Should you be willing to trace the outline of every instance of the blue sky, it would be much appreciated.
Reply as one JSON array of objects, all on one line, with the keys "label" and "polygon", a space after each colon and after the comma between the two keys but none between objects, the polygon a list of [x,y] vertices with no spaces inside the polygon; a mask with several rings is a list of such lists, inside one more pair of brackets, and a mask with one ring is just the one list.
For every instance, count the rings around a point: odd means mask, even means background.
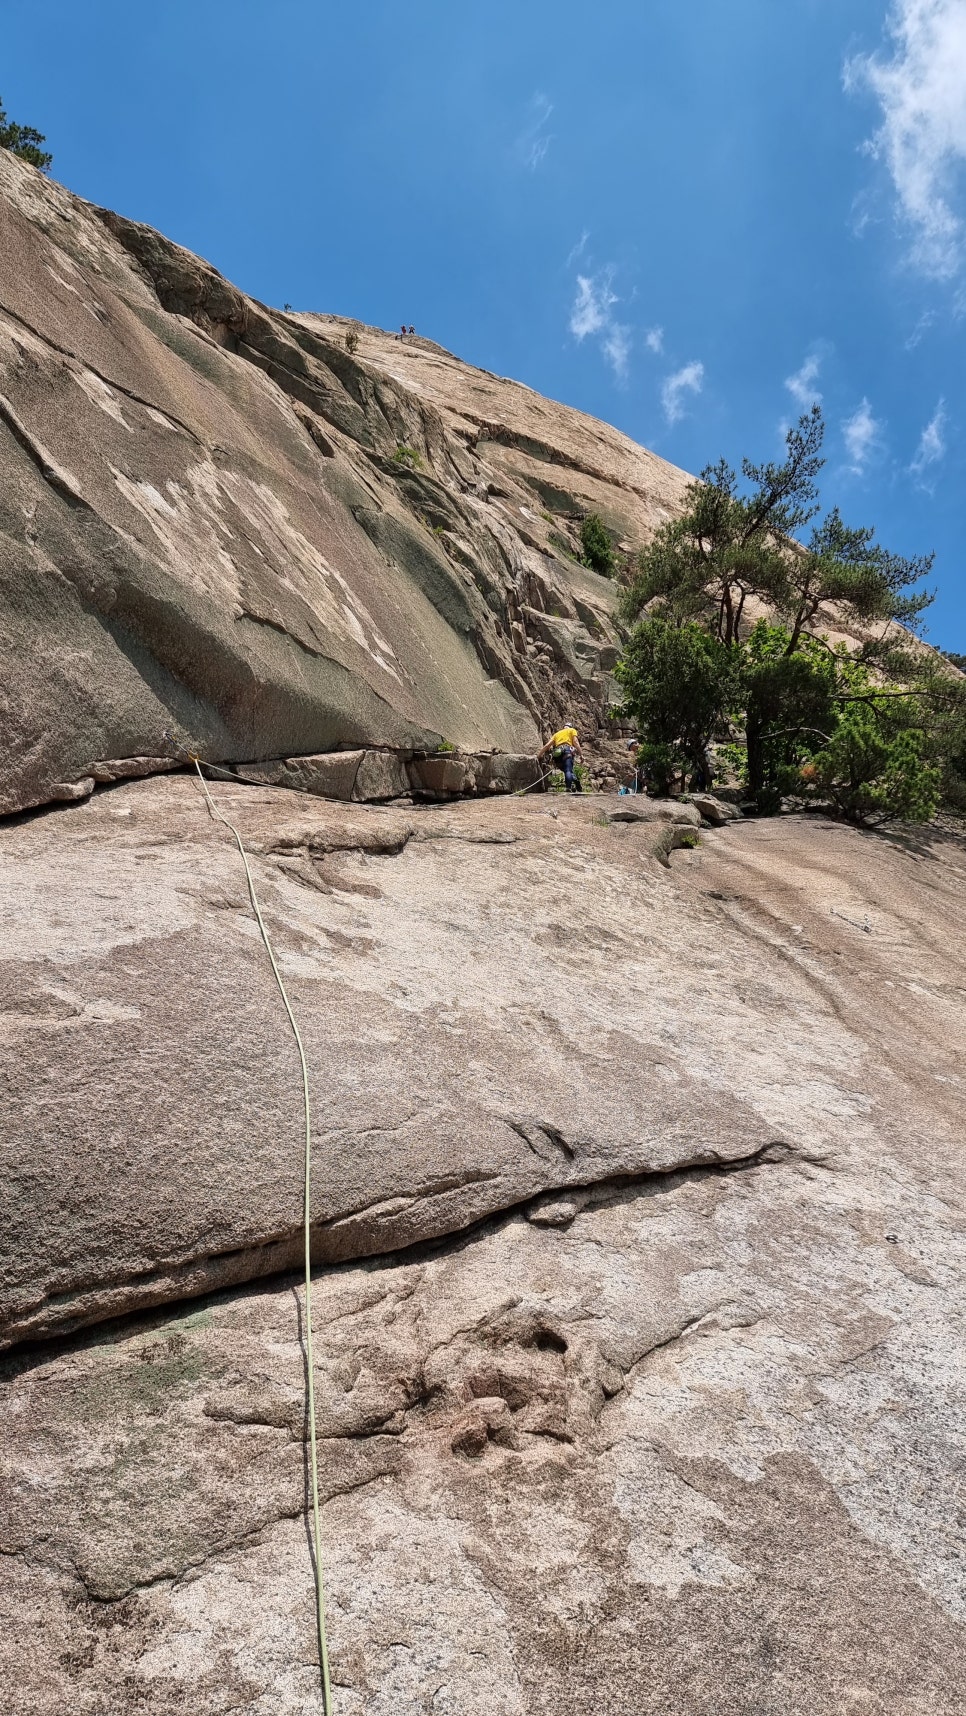
[{"label": "blue sky", "polygon": [[966,0],[596,0],[492,0],[483,8],[432,0],[336,7],[314,0],[168,0],[151,8],[122,0],[5,0],[0,93],[11,116],[46,131],[59,178],[78,193],[163,229],[265,302],[341,312],[390,328],[405,320],[467,359],[597,415],[692,471],[718,456],[768,458],[779,450],[781,427],[820,393],[829,428],[823,498],[902,553],[936,550],[937,602],[926,618],[932,642],[966,651],[966,393]]}]

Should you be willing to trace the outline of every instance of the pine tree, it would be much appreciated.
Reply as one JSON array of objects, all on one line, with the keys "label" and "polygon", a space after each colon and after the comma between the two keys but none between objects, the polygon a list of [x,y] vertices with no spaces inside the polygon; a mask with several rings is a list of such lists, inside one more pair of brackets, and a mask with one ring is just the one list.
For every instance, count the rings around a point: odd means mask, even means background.
[{"label": "pine tree", "polygon": [[35,129],[9,120],[0,100],[0,145],[45,173],[49,171],[54,157],[40,147],[46,140],[45,136]]}]

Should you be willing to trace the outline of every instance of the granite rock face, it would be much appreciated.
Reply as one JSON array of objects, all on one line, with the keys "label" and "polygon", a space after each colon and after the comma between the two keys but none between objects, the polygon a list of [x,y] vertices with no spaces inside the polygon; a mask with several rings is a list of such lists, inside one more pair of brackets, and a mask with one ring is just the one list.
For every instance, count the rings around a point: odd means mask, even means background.
[{"label": "granite rock face", "polygon": [[[286,981],[302,1013],[316,1101],[317,1260],[332,1262],[429,1240],[545,1192],[611,1178],[754,1157],[777,1141],[798,1142],[794,1116],[760,1107],[753,1077],[718,1080],[703,1069],[721,1053],[713,1020],[671,1027],[650,970],[656,950],[637,935],[665,907],[650,857],[654,831],[599,827],[599,801],[555,797],[465,800],[450,808],[344,806],[290,791],[218,782],[210,790],[243,832]],[[0,830],[7,1072],[0,1129],[7,1148],[0,1230],[0,1343],[44,1334],[293,1266],[300,1246],[299,1075],[230,834],[209,818],[197,780],[167,775],[98,794],[76,809]],[[401,766],[394,754],[368,753],[389,768]]]},{"label": "granite rock face", "polygon": [[629,552],[679,507],[686,478],[607,427],[458,361],[429,341],[261,306],[161,235],[72,197],[0,149],[0,817],[0,882],[0,1716],[321,1716],[312,1573],[307,1543],[301,1076],[233,842],[182,765],[187,750],[236,770],[209,790],[238,828],[307,1049],[313,1106],[312,1237],[323,1528],[337,1716],[961,1716],[966,1679],[963,1077],[966,975],[966,843],[949,830],[865,834],[812,817],[747,822],[712,794],[685,803],[538,794],[537,736],[565,718],[603,734],[614,660],[613,586],[573,560],[580,518],[594,510]]},{"label": "granite rock face", "polygon": [[[0,153],[0,659],[3,667],[0,813],[86,796],[92,781],[140,774],[192,750],[213,761],[252,762],[358,749],[431,752],[440,741],[471,751],[534,752],[542,730],[575,718],[589,737],[604,720],[612,691],[614,586],[571,559],[581,512],[596,504],[638,545],[684,491],[685,475],[594,420],[462,364],[423,340],[404,345],[369,329],[350,353],[344,323],[276,312],[246,297],[203,262],[149,229],[81,201],[6,152]],[[501,421],[484,425],[473,414],[480,402]],[[560,518],[543,478],[552,471]]]},{"label": "granite rock face", "polygon": [[[333,804],[264,788],[213,787],[245,832],[266,912],[308,1042],[316,1104],[316,1360],[330,1641],[339,1716],[543,1716],[602,1707],[617,1716],[959,1716],[966,1665],[966,1606],[961,1535],[964,1245],[962,1093],[966,851],[956,836],[874,837],[809,818],[708,828],[663,870],[650,854],[656,822],[603,825],[599,799],[499,799],[405,811]],[[284,1260],[299,1206],[297,1078],[232,848],[184,777],[127,784],[2,832],[6,1078],[4,1289],[7,1335],[44,1334],[1,1360],[0,1708],[6,1716],[127,1712],[304,1716],[321,1711],[305,1517],[303,1308],[297,1277],[229,1284]],[[222,1292],[151,1310],[137,1308],[222,1283]],[[131,1306],[124,1320],[57,1332]]]}]

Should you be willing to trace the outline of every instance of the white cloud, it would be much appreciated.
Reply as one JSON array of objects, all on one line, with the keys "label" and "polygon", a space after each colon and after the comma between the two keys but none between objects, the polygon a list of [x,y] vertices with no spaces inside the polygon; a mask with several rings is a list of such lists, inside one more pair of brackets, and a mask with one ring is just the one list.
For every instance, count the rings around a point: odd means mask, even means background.
[{"label": "white cloud", "polygon": [[877,96],[882,112],[882,124],[869,145],[873,154],[885,161],[894,183],[901,211],[915,234],[913,258],[924,271],[937,278],[948,278],[957,271],[962,256],[963,220],[955,205],[966,154],[966,10],[962,0],[895,0],[887,25],[895,47],[890,60],[878,55],[858,57],[845,66],[846,88],[867,87]]},{"label": "white cloud", "polygon": [[603,343],[603,350],[613,369],[616,381],[623,383],[627,378],[631,346],[630,329],[625,325],[613,323]]},{"label": "white cloud", "polygon": [[571,250],[566,260],[565,267],[569,269],[578,261],[585,251],[590,235],[589,230],[584,228],[579,239]]},{"label": "white cloud", "polygon": [[645,343],[648,350],[657,356],[663,352],[664,330],[660,327],[653,327],[645,334]]},{"label": "white cloud", "polygon": [[692,361],[666,378],[661,389],[662,406],[668,423],[673,424],[683,416],[685,411],[683,396],[689,392],[697,394],[703,389],[704,367],[701,362]]},{"label": "white cloud", "polygon": [[922,431],[916,455],[910,466],[910,471],[922,480],[930,467],[936,465],[945,457],[946,449],[945,433],[946,423],[945,401],[941,398],[933,415]]},{"label": "white cloud", "polygon": [[570,330],[578,341],[608,328],[611,321],[611,309],[619,300],[611,289],[612,269],[595,276],[578,275],[576,296],[570,318]]},{"label": "white cloud", "polygon": [[905,349],[910,351],[916,348],[923,338],[925,333],[936,319],[935,311],[930,310],[923,313],[919,318],[913,330],[905,342]]},{"label": "white cloud", "polygon": [[613,269],[609,267],[594,275],[577,275],[576,294],[569,320],[570,332],[581,342],[590,335],[599,337],[601,348],[614,373],[615,379],[622,384],[627,380],[632,342],[630,327],[616,320],[612,310],[621,301],[612,289]]},{"label": "white cloud", "polygon": [[880,441],[882,425],[874,416],[868,398],[863,398],[857,410],[841,426],[852,473],[860,476]]},{"label": "white cloud", "polygon": [[546,129],[554,107],[545,94],[536,92],[528,105],[528,120],[516,143],[516,151],[519,159],[532,171],[536,171],[545,158],[553,138]]},{"label": "white cloud", "polygon": [[821,363],[820,357],[813,354],[806,358],[799,371],[785,379],[784,385],[798,404],[806,411],[814,403],[821,403],[822,395],[816,386]]}]

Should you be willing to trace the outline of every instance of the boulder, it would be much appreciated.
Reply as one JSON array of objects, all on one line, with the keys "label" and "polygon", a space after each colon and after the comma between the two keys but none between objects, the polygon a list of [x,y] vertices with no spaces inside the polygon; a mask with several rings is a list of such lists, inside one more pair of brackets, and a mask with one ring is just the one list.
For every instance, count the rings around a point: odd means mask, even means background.
[{"label": "boulder", "polygon": [[352,795],[355,800],[364,802],[369,801],[389,800],[406,796],[411,789],[404,757],[397,752],[369,750],[363,753],[356,776]]},{"label": "boulder", "polygon": [[529,754],[521,755],[492,754],[476,757],[477,791],[495,793],[519,793],[538,786],[545,769],[545,761],[538,761],[535,756]]},{"label": "boulder", "polygon": [[738,819],[740,814],[736,806],[722,800],[711,794],[693,794],[691,801],[702,819],[715,826],[720,826],[730,821]]},{"label": "boulder", "polygon": [[363,750],[325,753],[313,756],[277,759],[257,764],[239,764],[235,770],[239,777],[252,783],[277,786],[338,800],[352,800],[360,765],[366,754]]},{"label": "boulder", "polygon": [[683,826],[698,827],[702,820],[701,814],[693,803],[675,799],[653,799],[640,794],[634,794],[621,799],[615,808],[606,811],[608,822],[619,824],[667,822]]},{"label": "boulder", "polygon": [[438,755],[414,759],[409,766],[408,773],[413,792],[432,798],[443,798],[473,791],[477,782],[472,759],[449,755]]}]

